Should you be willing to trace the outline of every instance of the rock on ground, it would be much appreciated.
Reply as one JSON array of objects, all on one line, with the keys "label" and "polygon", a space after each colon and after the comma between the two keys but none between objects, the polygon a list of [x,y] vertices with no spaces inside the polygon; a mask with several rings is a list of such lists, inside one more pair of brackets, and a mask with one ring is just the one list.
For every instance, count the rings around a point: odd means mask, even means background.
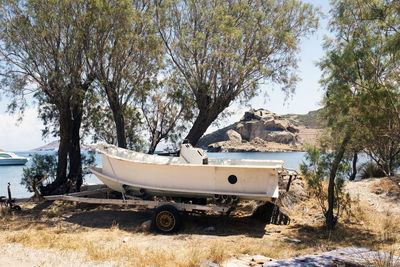
[{"label": "rock on ground", "polygon": [[287,266],[300,267],[307,266],[311,267],[328,266],[364,266],[379,263],[378,266],[396,266],[400,265],[400,257],[392,255],[386,252],[372,250],[364,248],[352,247],[354,248],[347,248],[335,250],[317,255],[310,255],[300,256],[292,258],[280,260],[273,261],[268,263],[265,263],[261,266]]},{"label": "rock on ground", "polygon": [[245,255],[238,258],[233,258],[228,260],[221,264],[222,267],[233,267],[252,266],[260,266],[263,264],[273,261],[274,259],[260,255]]}]

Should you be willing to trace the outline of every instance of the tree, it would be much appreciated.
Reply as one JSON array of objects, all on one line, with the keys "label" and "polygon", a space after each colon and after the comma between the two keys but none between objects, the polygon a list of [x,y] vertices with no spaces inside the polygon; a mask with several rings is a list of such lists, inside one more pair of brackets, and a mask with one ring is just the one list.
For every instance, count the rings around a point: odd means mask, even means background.
[{"label": "tree", "polygon": [[95,78],[86,71],[84,54],[87,53],[89,43],[88,34],[92,26],[92,19],[88,12],[91,7],[91,2],[78,0],[68,1],[44,1],[40,0],[14,1],[1,1],[0,42],[0,57],[1,63],[4,67],[2,85],[14,98],[11,108],[24,107],[18,105],[18,98],[34,91],[41,100],[54,108],[60,139],[58,154],[57,173],[55,181],[47,186],[47,193],[62,193],[79,190],[82,180],[82,161],[80,149],[80,127],[82,119],[83,105],[83,98]]},{"label": "tree", "polygon": [[168,54],[168,61],[184,82],[183,85],[190,94],[197,108],[195,121],[186,138],[194,146],[213,121],[236,99],[241,98],[244,102],[257,94],[260,84],[267,81],[281,85],[283,90],[287,92],[293,91],[296,79],[294,72],[296,68],[296,52],[298,51],[300,39],[306,36],[314,30],[318,21],[311,5],[295,1],[258,0],[254,1],[232,0],[228,1],[190,0],[181,1],[172,0],[168,1],[158,1],[156,13],[159,32]]},{"label": "tree", "polygon": [[153,154],[160,141],[164,139],[176,143],[181,133],[187,129],[187,123],[192,117],[192,104],[189,97],[185,93],[179,86],[173,79],[165,79],[165,80],[154,85],[153,90],[143,90],[141,96],[141,104],[140,109],[150,136],[150,144],[148,152],[149,154]]},{"label": "tree", "polygon": [[89,60],[89,65],[97,80],[99,85],[103,90],[100,91],[108,101],[114,119],[118,146],[125,148],[127,147],[126,121],[130,111],[129,108],[133,101],[136,91],[144,88],[146,83],[150,80],[155,79],[158,70],[162,61],[162,50],[160,47],[156,29],[152,19],[153,11],[153,6],[150,1],[130,1],[126,0],[118,1],[109,1],[103,0],[96,2],[95,17],[96,22],[91,32],[91,43],[93,43],[94,49],[88,56]]},{"label": "tree", "polygon": [[326,44],[327,53],[326,60],[321,65],[326,72],[325,81],[336,79],[347,86],[348,94],[356,95],[357,99],[353,104],[353,110],[362,129],[362,135],[357,138],[358,142],[387,175],[391,176],[400,153],[400,118],[399,107],[400,103],[399,80],[398,72],[400,68],[398,48],[392,45],[400,40],[399,33],[397,29],[400,22],[398,12],[400,5],[399,1],[352,1],[342,0],[333,2],[333,18],[331,24],[332,30],[336,32],[336,38]]},{"label": "tree", "polygon": [[335,152],[335,158],[331,165],[328,193],[329,207],[326,214],[326,221],[329,228],[333,228],[335,221],[333,214],[335,191],[334,185],[337,169],[346,151],[362,148],[372,156],[384,163],[387,175],[391,174],[392,162],[399,153],[399,106],[400,102],[398,86],[399,54],[390,44],[398,38],[398,33],[392,29],[393,23],[396,19],[399,5],[389,1],[360,1],[338,0],[332,2],[333,6],[332,11],[331,30],[336,33],[336,38],[327,41],[325,45],[326,55],[319,64],[324,73],[321,83],[325,87],[324,108],[324,115],[333,140],[332,147]]}]

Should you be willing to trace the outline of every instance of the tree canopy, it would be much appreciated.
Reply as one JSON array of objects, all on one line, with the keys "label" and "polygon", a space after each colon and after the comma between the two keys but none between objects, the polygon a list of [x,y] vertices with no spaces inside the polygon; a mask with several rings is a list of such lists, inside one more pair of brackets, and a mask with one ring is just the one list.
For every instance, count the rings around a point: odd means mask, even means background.
[{"label": "tree canopy", "polygon": [[400,37],[397,30],[400,22],[398,14],[399,6],[398,1],[333,1],[331,29],[336,33],[336,38],[327,42],[326,47],[327,53],[320,65],[324,72],[322,83],[326,89],[325,104],[326,118],[332,122],[333,129],[340,131],[348,127],[354,137],[352,143],[364,148],[367,153],[371,156],[387,175],[391,175],[395,158],[399,155],[400,151],[400,122],[399,108],[400,103],[399,78],[400,65],[399,56],[399,49],[392,44]]},{"label": "tree canopy", "polygon": [[[268,82],[279,85],[285,92],[291,92],[295,89],[297,60],[300,40],[314,31],[318,24],[317,11],[310,5],[296,0],[286,1],[261,0],[251,1],[234,0],[226,1],[179,1],[175,0],[155,1],[84,1],[2,0],[0,4],[0,64],[5,67],[0,72],[2,80],[1,87],[13,97],[11,110],[24,109],[24,97],[32,91],[39,104],[40,117],[44,120],[47,132],[60,136],[56,180],[46,188],[51,194],[78,190],[82,182],[82,160],[80,146],[83,134],[92,131],[94,138],[117,144],[122,147],[139,148],[142,144],[143,128],[148,129],[151,138],[149,152],[154,152],[158,143],[163,139],[177,140],[183,132],[190,128],[187,138],[194,145],[211,123],[235,100],[246,101],[259,93],[261,84]],[[195,117],[192,127],[187,122]]]},{"label": "tree canopy", "polygon": [[324,73],[321,82],[325,90],[324,103],[324,116],[331,134],[331,146],[335,153],[335,159],[330,166],[328,198],[329,206],[326,216],[328,226],[333,227],[335,220],[333,215],[335,178],[339,166],[345,155],[346,151],[363,150],[379,165],[386,175],[391,176],[394,168],[398,161],[400,150],[400,127],[399,112],[400,102],[399,79],[399,46],[393,45],[399,42],[400,6],[399,1],[390,1],[378,0],[374,1],[362,0],[358,1],[342,0],[336,0],[332,2],[330,27],[336,38],[328,39],[325,45],[326,54],[319,64]]},{"label": "tree canopy", "polygon": [[[151,1],[104,1],[97,1],[93,13],[95,24],[91,31],[90,40],[94,48],[88,55],[88,64],[99,85],[99,92],[106,98],[113,115],[118,143],[119,147],[127,147],[126,121],[132,106],[140,102],[134,100],[139,90],[145,90],[146,84],[155,79],[162,62],[163,52],[157,33],[153,18],[154,12],[154,6]],[[129,147],[133,148],[136,144],[128,143]]]},{"label": "tree canopy", "polygon": [[57,112],[60,140],[58,155],[57,177],[53,184],[49,185],[49,192],[60,190],[60,192],[79,190],[82,180],[79,128],[82,119],[83,97],[94,80],[93,76],[88,73],[85,67],[85,53],[89,48],[89,33],[93,23],[88,14],[91,7],[91,2],[78,0],[70,1],[52,1],[31,0],[27,1],[1,1],[0,42],[0,64],[4,66],[2,73],[2,81],[1,86],[9,92],[14,98],[13,109],[19,106],[16,101],[34,88],[38,96],[48,104],[53,106]]},{"label": "tree canopy", "polygon": [[190,94],[196,105],[197,116],[191,129],[188,134],[187,139],[194,145],[220,113],[239,97],[246,101],[257,94],[260,84],[264,82],[271,82],[281,85],[283,90],[289,92],[293,91],[297,78],[294,72],[297,66],[297,59],[296,54],[299,49],[300,40],[312,32],[317,25],[316,13],[312,6],[298,1],[276,1],[268,0],[246,1],[237,0],[223,1],[194,0],[182,1],[158,1],[156,13],[159,32],[167,50],[168,62],[183,81],[183,85]]}]

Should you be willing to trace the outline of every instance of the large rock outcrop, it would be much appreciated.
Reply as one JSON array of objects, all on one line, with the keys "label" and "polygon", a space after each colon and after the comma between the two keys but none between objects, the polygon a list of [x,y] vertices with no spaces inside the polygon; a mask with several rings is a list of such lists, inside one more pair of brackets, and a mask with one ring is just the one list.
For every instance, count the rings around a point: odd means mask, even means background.
[{"label": "large rock outcrop", "polygon": [[257,137],[268,142],[273,142],[285,144],[295,144],[298,142],[298,138],[296,134],[299,132],[298,128],[292,124],[289,120],[283,119],[279,116],[267,110],[255,110],[251,109],[250,111],[247,111],[240,121],[236,126],[236,131],[241,135],[244,140],[250,141]]},{"label": "large rock outcrop", "polygon": [[259,151],[263,152],[268,151],[294,151],[298,150],[298,145],[300,144],[298,135],[299,129],[288,120],[276,114],[264,109],[255,110],[251,109],[244,114],[240,121],[201,138],[197,145],[201,147],[207,147],[209,151],[221,152],[255,152]]}]

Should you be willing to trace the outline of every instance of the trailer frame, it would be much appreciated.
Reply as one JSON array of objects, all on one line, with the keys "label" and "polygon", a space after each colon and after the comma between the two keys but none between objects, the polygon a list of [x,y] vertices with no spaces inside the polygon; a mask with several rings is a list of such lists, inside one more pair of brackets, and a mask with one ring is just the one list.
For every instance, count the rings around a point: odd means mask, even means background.
[{"label": "trailer frame", "polygon": [[[205,205],[168,201],[146,200],[136,197],[127,196],[122,193],[122,199],[109,198],[109,195],[114,191],[106,187],[101,187],[97,189],[61,195],[44,196],[45,201],[52,201],[59,200],[93,204],[119,205],[120,206],[132,206],[143,207],[151,209],[154,209],[152,219],[151,227],[152,229],[162,233],[169,233],[178,231],[181,225],[182,220],[179,212],[184,212],[209,211],[222,213],[224,215],[228,215],[235,207],[235,203],[223,205]],[[91,197],[91,195],[106,194],[106,198]]]},{"label": "trailer frame", "polygon": [[[88,187],[93,187],[93,190],[89,190],[67,194],[61,195],[44,196],[44,199],[48,201],[60,200],[94,204],[102,204],[126,206],[136,206],[154,209],[151,226],[153,229],[163,233],[171,233],[179,230],[182,220],[179,212],[209,211],[222,213],[224,215],[229,215],[232,210],[236,208],[237,201],[232,201],[228,203],[212,205],[208,204],[198,204],[184,203],[181,198],[180,201],[169,201],[147,200],[137,197],[126,195],[123,187],[122,190],[122,199],[109,198],[111,192],[116,192],[106,186],[106,185],[99,184],[90,186]],[[286,190],[288,192],[293,176],[295,180],[298,175],[297,171],[293,169],[282,168],[279,172],[280,177],[287,175],[289,176],[289,180]],[[106,198],[89,197],[97,194],[105,194]]]}]

